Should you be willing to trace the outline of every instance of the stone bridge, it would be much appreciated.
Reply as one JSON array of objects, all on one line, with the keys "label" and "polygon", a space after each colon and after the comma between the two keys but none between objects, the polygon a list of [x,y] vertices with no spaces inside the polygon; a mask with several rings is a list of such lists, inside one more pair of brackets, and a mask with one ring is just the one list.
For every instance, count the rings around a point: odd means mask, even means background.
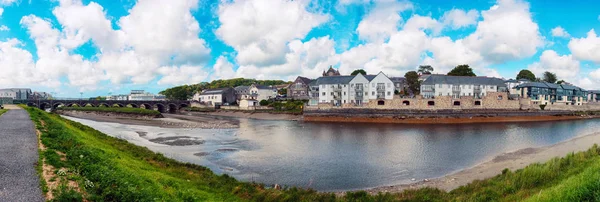
[{"label": "stone bridge", "polygon": [[18,104],[25,104],[29,106],[34,106],[44,110],[49,109],[55,109],[59,107],[87,106],[90,107],[123,107],[142,108],[147,109],[156,110],[162,113],[168,112],[172,113],[176,112],[182,108],[191,106],[191,101],[147,101],[125,100],[14,100],[13,103]]}]

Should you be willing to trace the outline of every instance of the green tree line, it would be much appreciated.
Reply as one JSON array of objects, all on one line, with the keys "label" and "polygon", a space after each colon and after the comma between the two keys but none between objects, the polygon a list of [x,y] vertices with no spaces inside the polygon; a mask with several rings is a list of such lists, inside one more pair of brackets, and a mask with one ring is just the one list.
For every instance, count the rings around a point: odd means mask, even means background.
[{"label": "green tree line", "polygon": [[280,80],[260,80],[240,78],[233,78],[235,79],[219,80],[215,80],[211,82],[203,82],[198,84],[186,85],[178,86],[166,89],[160,92],[160,94],[165,95],[167,99],[174,100],[186,100],[190,98],[197,92],[207,89],[224,88],[229,87],[244,86],[248,86],[252,84],[264,85],[268,86],[275,85],[288,84],[291,82]]}]

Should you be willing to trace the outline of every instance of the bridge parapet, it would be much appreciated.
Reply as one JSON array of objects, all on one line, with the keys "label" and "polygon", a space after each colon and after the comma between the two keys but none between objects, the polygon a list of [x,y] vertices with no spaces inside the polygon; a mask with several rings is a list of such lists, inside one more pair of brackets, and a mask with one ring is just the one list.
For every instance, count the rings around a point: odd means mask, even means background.
[{"label": "bridge parapet", "polygon": [[41,109],[55,109],[64,106],[68,107],[77,106],[105,107],[125,107],[142,108],[160,111],[161,113],[170,112],[176,112],[182,108],[191,106],[191,101],[185,101],[169,100],[161,101],[139,100],[14,100],[13,103],[18,104],[25,104],[29,106],[33,106],[37,107]]}]

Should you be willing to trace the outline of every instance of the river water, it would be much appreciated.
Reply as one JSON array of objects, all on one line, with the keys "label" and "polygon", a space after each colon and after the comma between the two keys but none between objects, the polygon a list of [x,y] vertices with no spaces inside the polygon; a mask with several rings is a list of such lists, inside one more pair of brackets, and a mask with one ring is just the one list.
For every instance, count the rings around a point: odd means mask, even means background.
[{"label": "river water", "polygon": [[206,166],[218,174],[228,174],[240,180],[311,188],[321,191],[336,191],[353,190],[408,183],[413,179],[420,180],[440,177],[487,161],[500,154],[526,148],[552,145],[579,136],[590,134],[600,129],[600,119],[547,122],[431,125],[373,124],[339,123],[309,123],[305,122],[239,119],[239,129],[177,129],[109,123],[66,117],[85,124],[114,137],[121,138],[178,160]]}]

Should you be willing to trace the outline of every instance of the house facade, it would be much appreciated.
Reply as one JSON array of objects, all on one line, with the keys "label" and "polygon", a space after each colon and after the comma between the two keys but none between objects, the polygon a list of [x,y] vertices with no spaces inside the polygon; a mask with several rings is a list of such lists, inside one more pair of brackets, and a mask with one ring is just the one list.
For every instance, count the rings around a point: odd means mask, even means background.
[{"label": "house facade", "polygon": [[365,75],[359,74],[355,76],[333,76],[321,77],[317,79],[309,85],[311,90],[311,98],[308,105],[313,105],[321,103],[326,103],[336,106],[340,106],[345,104],[362,105],[372,100],[389,100],[393,99],[395,87],[392,80],[382,73],[377,74],[379,75]]},{"label": "house facade", "polygon": [[9,89],[0,89],[0,97],[9,98],[11,98],[15,100],[24,100],[32,98],[33,93],[31,89],[25,88],[11,88]]},{"label": "house facade", "polygon": [[424,98],[433,98],[437,96],[450,96],[455,99],[462,97],[473,97],[476,99],[480,99],[489,92],[507,92],[508,90],[506,85],[502,79],[490,77],[474,77],[458,76],[436,75],[430,75],[422,82],[420,90],[421,94]]},{"label": "house facade", "polygon": [[588,93],[588,102],[590,102],[599,103],[600,101],[600,90],[590,90]]},{"label": "house facade", "polygon": [[236,101],[235,90],[232,88],[222,88],[218,89],[208,89],[194,95],[194,100],[195,100],[206,105],[213,106],[217,106],[234,104]]},{"label": "house facade", "polygon": [[532,104],[537,105],[552,105],[556,104],[571,105],[581,105],[586,104],[589,98],[588,95],[588,91],[572,85],[566,84],[557,84],[542,82],[529,82],[517,86],[516,88],[518,93],[520,97],[525,98],[530,98]]},{"label": "house facade", "polygon": [[341,76],[341,75],[338,70],[333,69],[333,68],[331,65],[330,67],[327,71],[323,71],[322,77],[323,75],[323,77],[330,76]]},{"label": "house facade", "polygon": [[394,85],[395,90],[399,92],[406,90],[407,86],[406,79],[403,77],[390,77],[390,81],[391,79]]},{"label": "house facade", "polygon": [[272,99],[276,97],[277,95],[277,88],[266,86],[254,84],[252,84],[249,88],[250,96],[251,98],[259,101]]},{"label": "house facade", "polygon": [[234,88],[235,93],[237,102],[240,103],[241,100],[251,99],[255,99],[250,95],[250,86],[238,86]]},{"label": "house facade", "polygon": [[287,96],[294,99],[305,100],[309,100],[310,98],[309,85],[312,81],[313,80],[305,77],[298,76],[296,79],[293,83],[289,85],[288,89]]}]

